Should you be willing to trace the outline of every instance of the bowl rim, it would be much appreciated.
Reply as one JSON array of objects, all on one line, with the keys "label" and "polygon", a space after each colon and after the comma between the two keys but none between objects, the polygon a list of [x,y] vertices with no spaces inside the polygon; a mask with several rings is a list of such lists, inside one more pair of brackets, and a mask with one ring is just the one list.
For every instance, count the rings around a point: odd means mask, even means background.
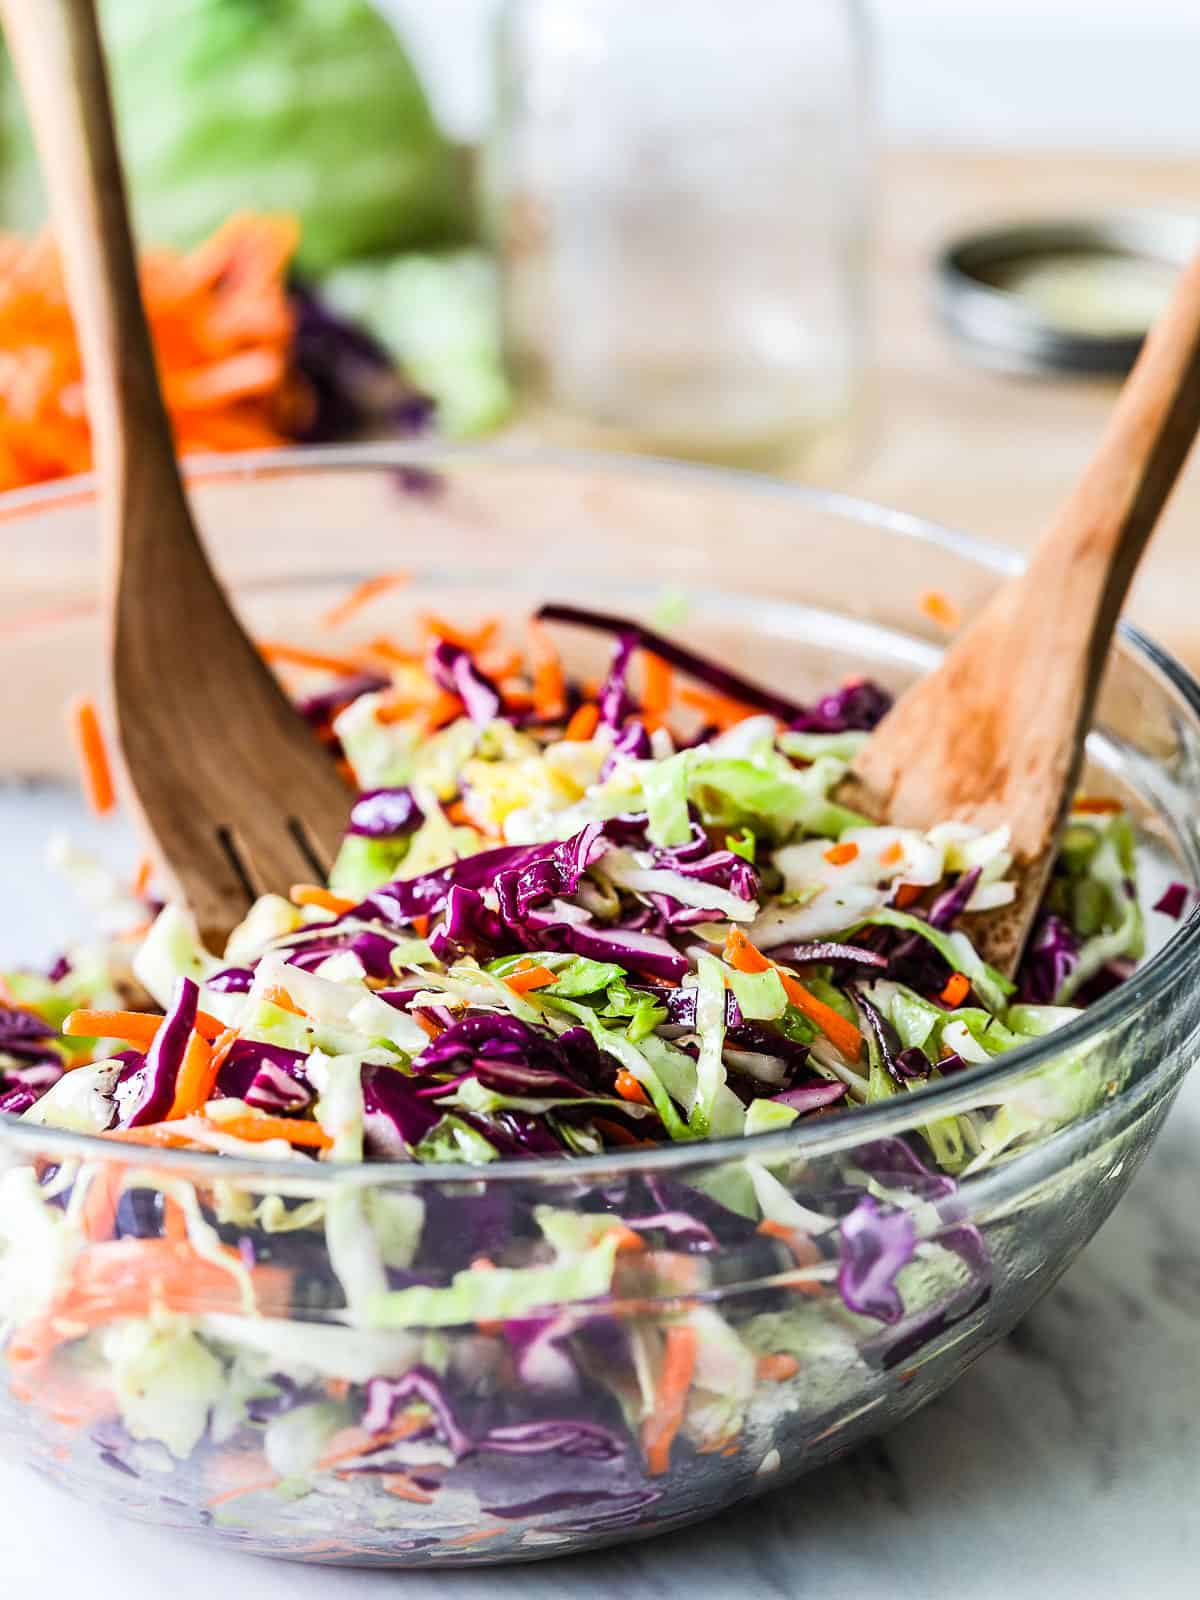
[{"label": "bowl rim", "polygon": [[[1200,956],[1200,904],[1132,977],[1054,1032],[906,1097],[832,1111],[817,1120],[766,1133],[664,1144],[633,1152],[571,1157],[565,1164],[571,1175],[627,1177],[722,1163],[741,1158],[819,1157],[911,1129],[915,1102],[929,1111],[927,1121],[952,1115],[991,1099],[1002,1100],[1004,1087],[1066,1053],[1087,1044],[1152,1003]],[[405,441],[297,448],[190,457],[184,464],[185,478],[200,482],[324,471],[375,472],[399,467],[482,466],[525,470],[543,468],[618,475],[667,483],[721,486],[765,498],[781,498],[806,508],[882,529],[893,536],[951,551],[1006,578],[1023,570],[1020,553],[925,519],[838,491],[829,491],[745,470],[652,457],[536,446],[494,446],[435,441]],[[298,1157],[268,1161],[204,1152],[154,1149],[155,1167],[269,1184],[278,1177],[293,1186],[301,1174],[313,1191],[341,1185],[562,1181],[563,1162],[527,1157],[481,1166],[403,1162],[316,1162]],[[130,1162],[145,1158],[117,1142],[0,1115],[0,1145],[72,1158]],[[1122,621],[1117,633],[1137,657],[1167,682],[1200,726],[1200,683],[1185,666],[1130,624]],[[86,474],[0,494],[0,522],[95,497],[95,475]]]}]

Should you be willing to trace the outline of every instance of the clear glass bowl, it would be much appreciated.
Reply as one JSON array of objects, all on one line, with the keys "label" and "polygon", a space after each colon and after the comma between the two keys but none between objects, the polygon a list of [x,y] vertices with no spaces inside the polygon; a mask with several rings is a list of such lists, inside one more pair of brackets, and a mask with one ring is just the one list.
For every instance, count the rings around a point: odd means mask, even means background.
[{"label": "clear glass bowl", "polygon": [[[9,1196],[34,1178],[67,1196],[86,1181],[115,1202],[98,1247],[118,1262],[123,1233],[161,1239],[158,1291],[124,1285],[118,1266],[101,1275],[84,1324],[59,1324],[43,1361],[20,1333],[31,1308],[0,1303],[10,1382],[0,1403],[2,1448],[106,1508],[276,1556],[330,1563],[407,1566],[501,1562],[581,1550],[678,1527],[814,1468],[909,1414],[952,1381],[1052,1284],[1113,1208],[1151,1142],[1194,1055],[1200,1019],[1200,920],[1193,916],[1119,989],[1049,1038],[920,1093],[747,1140],[661,1148],[560,1164],[529,1161],[479,1168],[282,1166],[174,1152],[116,1156],[109,1144],[0,1119],[0,1164]],[[465,618],[498,613],[517,621],[542,599],[576,600],[653,619],[666,588],[687,596],[684,638],[797,695],[865,670],[898,687],[929,664],[942,641],[919,607],[922,590],[935,585],[968,617],[1014,567],[1016,558],[892,512],[755,478],[615,459],[378,448],[202,464],[192,475],[195,506],[247,618],[259,632],[328,644],[314,620],[361,575],[403,566],[414,582],[383,597],[347,631],[348,641],[400,628],[423,607]],[[495,1249],[537,1259],[535,1208],[673,1210],[711,1222],[711,1235],[624,1258],[605,1301],[542,1307],[556,1372],[506,1419],[500,1401],[516,1346],[504,1324],[393,1332],[362,1326],[330,1264],[323,1223],[384,1195],[423,1215],[413,1272],[439,1286]],[[357,1423],[365,1379],[430,1362],[445,1371],[465,1438],[451,1451],[435,1423],[387,1452],[283,1479],[263,1457],[263,1426],[223,1430],[219,1404],[198,1446],[179,1461],[162,1445],[133,1444],[115,1422],[105,1333],[148,1291],[165,1304],[164,1325],[193,1330],[224,1385],[237,1352],[279,1351],[300,1335],[311,1395]],[[0,677],[22,695],[5,731],[6,772],[25,776],[65,771],[56,702],[87,684],[96,664],[94,532],[88,485],[75,483],[8,497],[2,534],[14,583],[0,602]],[[1194,820],[1200,789],[1200,688],[1178,664],[1125,628],[1111,661],[1090,748],[1089,785],[1126,800],[1140,823],[1151,877],[1200,878]],[[836,1291],[840,1220],[867,1192],[908,1210],[922,1246],[899,1280],[904,1311],[893,1323],[848,1313]],[[641,1417],[672,1327],[718,1317],[733,1336],[696,1381],[665,1470],[648,1470]],[[147,1187],[147,1173],[192,1184],[204,1210],[262,1271],[258,1315],[244,1316],[233,1289],[196,1261]],[[1003,1153],[954,1180],[934,1171],[921,1127],[1000,1105],[1009,1121]],[[291,1203],[313,1200],[306,1227],[272,1233],[251,1208],[284,1184]],[[608,1433],[545,1431],[519,1451],[504,1426],[541,1413],[598,1423]],[[790,1226],[761,1226],[765,1190],[790,1213]],[[581,667],[599,665],[604,644],[578,638]],[[43,1250],[8,1213],[18,1248]]]}]

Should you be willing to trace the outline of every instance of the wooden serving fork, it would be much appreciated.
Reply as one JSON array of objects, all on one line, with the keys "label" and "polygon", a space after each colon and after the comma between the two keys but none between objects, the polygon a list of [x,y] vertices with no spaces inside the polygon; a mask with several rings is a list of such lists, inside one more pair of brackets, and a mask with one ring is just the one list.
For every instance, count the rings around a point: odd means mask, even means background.
[{"label": "wooden serving fork", "polygon": [[1171,302],[1151,333],[1123,390],[1095,455],[1032,555],[1023,576],[1001,589],[949,648],[939,667],[905,693],[873,733],[837,794],[840,801],[880,821],[921,828],[950,819],[1011,828],[1017,896],[1012,905],[969,918],[970,934],[987,961],[1010,975],[1014,972],[1046,884],[1059,834],[1080,771],[1083,749],[1110,643],[1130,582],[1200,426],[1200,261],[1199,257],[1182,273]]}]

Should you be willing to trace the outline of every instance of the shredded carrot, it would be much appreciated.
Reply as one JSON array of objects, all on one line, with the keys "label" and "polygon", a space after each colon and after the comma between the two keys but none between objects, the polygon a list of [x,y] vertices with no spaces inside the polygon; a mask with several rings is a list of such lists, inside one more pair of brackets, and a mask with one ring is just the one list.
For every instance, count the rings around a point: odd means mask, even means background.
[{"label": "shredded carrot", "polygon": [[784,970],[777,969],[789,1000],[820,1029],[849,1061],[856,1061],[862,1048],[862,1035],[857,1026],[844,1018],[834,1009],[820,1000]]},{"label": "shredded carrot", "polygon": [[405,648],[394,640],[385,636],[379,636],[370,640],[366,648],[371,655],[376,656],[387,662],[398,665],[418,665],[421,658],[417,652]]},{"label": "shredded carrot", "polygon": [[70,724],[85,793],[90,809],[97,815],[106,815],[115,808],[115,790],[105,743],[96,705],[90,698],[78,697],[71,701],[69,709]]},{"label": "shredded carrot", "polygon": [[595,1127],[611,1142],[628,1147],[638,1147],[653,1146],[653,1141],[642,1139],[620,1124],[610,1119],[598,1117],[592,1119]]},{"label": "shredded carrot", "polygon": [[685,686],[679,690],[678,698],[684,704],[699,711],[722,731],[758,713],[755,708],[730,697],[711,690]]},{"label": "shredded carrot", "polygon": [[645,650],[642,654],[643,672],[643,712],[653,716],[663,716],[672,706],[674,674],[671,665],[661,657]]},{"label": "shredded carrot", "polygon": [[383,698],[375,709],[375,721],[383,726],[389,726],[407,720],[423,709],[427,702],[415,700],[410,696],[399,696]]},{"label": "shredded carrot", "polygon": [[257,1492],[269,1492],[279,1487],[282,1481],[277,1475],[272,1474],[258,1477],[241,1485],[221,1492],[209,1498],[206,1502],[207,1508],[214,1509],[235,1499]]},{"label": "shredded carrot", "polygon": [[537,965],[526,970],[514,972],[504,980],[509,988],[515,993],[519,995],[551,985],[556,981],[556,974],[545,966]]},{"label": "shredded carrot", "polygon": [[666,1328],[662,1366],[658,1381],[654,1412],[642,1424],[642,1443],[648,1474],[659,1476],[668,1470],[672,1445],[684,1418],[687,1398],[696,1365],[697,1337],[694,1329],[681,1323]]},{"label": "shredded carrot", "polygon": [[348,1427],[335,1434],[318,1461],[318,1467],[323,1470],[329,1470],[338,1466],[344,1461],[356,1458],[407,1438],[425,1426],[425,1418],[419,1413],[404,1415],[397,1423],[386,1430],[372,1434],[358,1426]]},{"label": "shredded carrot", "polygon": [[463,711],[463,704],[458,695],[441,690],[430,706],[426,716],[426,730],[431,733],[458,719]]},{"label": "shredded carrot", "polygon": [[527,632],[528,652],[532,673],[534,705],[539,716],[552,721],[566,714],[566,679],[560,656],[545,625],[535,618],[529,621]]},{"label": "shredded carrot", "polygon": [[734,928],[729,932],[724,951],[726,961],[740,971],[751,973],[766,972],[772,965],[751,943],[741,929]]},{"label": "shredded carrot", "polygon": [[343,625],[379,596],[410,583],[411,575],[403,571],[395,571],[370,578],[361,583],[340,602],[329,609],[321,618],[322,627],[335,629]]},{"label": "shredded carrot", "polygon": [[762,1355],[757,1362],[757,1374],[760,1379],[773,1382],[783,1382],[796,1375],[799,1370],[799,1361],[789,1354],[776,1353]]},{"label": "shredded carrot", "polygon": [[959,972],[954,972],[950,977],[941,993],[940,998],[944,1003],[952,1008],[960,1006],[967,996],[970,990],[970,982],[965,975]]},{"label": "shredded carrot", "polygon": [[131,885],[131,893],[134,898],[140,899],[145,898],[153,874],[154,866],[152,858],[144,855],[139,861]]},{"label": "shredded carrot", "polygon": [[[191,1246],[170,1239],[123,1239],[86,1245],[73,1260],[68,1281],[44,1315],[17,1329],[5,1350],[10,1367],[31,1379],[62,1343],[76,1337],[79,1326],[90,1328],[125,1318],[147,1316],[155,1305],[186,1315],[240,1309],[242,1292],[234,1276],[218,1263],[197,1255]],[[255,1267],[250,1275],[257,1303],[262,1311],[277,1315],[288,1305],[293,1274],[280,1267]],[[232,1265],[237,1259],[234,1252],[228,1252]]]},{"label": "shredded carrot", "polygon": [[89,1182],[81,1219],[82,1231],[90,1241],[99,1242],[112,1238],[115,1228],[117,1207],[124,1182],[124,1167],[106,1163],[95,1169]]},{"label": "shredded carrot", "polygon": [[1071,810],[1083,814],[1094,814],[1098,815],[1115,814],[1122,812],[1125,808],[1121,802],[1113,798],[1096,796],[1098,797],[1079,797],[1072,803]]},{"label": "shredded carrot", "polygon": [[[94,1011],[81,1009],[70,1013],[63,1024],[63,1034],[70,1037],[115,1039],[144,1048],[152,1044],[165,1019],[160,1015],[128,1011]],[[223,1034],[225,1026],[220,1020],[203,1011],[198,1011],[194,1026],[197,1033],[210,1042]]]},{"label": "shredded carrot", "polygon": [[615,1086],[617,1094],[622,1098],[628,1101],[644,1105],[650,1103],[647,1095],[641,1083],[627,1069],[623,1068],[617,1072]]},{"label": "shredded carrot", "polygon": [[896,890],[894,898],[894,905],[899,909],[907,908],[918,901],[924,892],[923,886],[907,883],[901,883]]},{"label": "shredded carrot", "polygon": [[881,866],[890,867],[899,864],[903,858],[903,848],[899,841],[895,841],[880,853],[879,859]]},{"label": "shredded carrot", "polygon": [[306,1014],[294,1001],[286,989],[278,985],[271,985],[264,991],[264,1000],[268,1003],[272,1004],[283,1010],[302,1017]]},{"label": "shredded carrot", "polygon": [[343,1378],[331,1378],[326,1381],[325,1390],[329,1398],[338,1402],[344,1401],[349,1395],[351,1386],[348,1380]]},{"label": "shredded carrot", "polygon": [[859,852],[859,846],[853,842],[837,843],[823,852],[825,860],[832,865],[837,866],[847,865],[857,859]]},{"label": "shredded carrot", "polygon": [[943,591],[932,589],[922,593],[919,602],[920,609],[926,617],[940,627],[950,630],[956,630],[961,624],[962,619],[960,610]]},{"label": "shredded carrot", "polygon": [[381,1475],[379,1480],[380,1486],[384,1492],[395,1497],[415,1504],[430,1505],[434,1503],[434,1497],[421,1489],[408,1475],[396,1472]]},{"label": "shredded carrot", "polygon": [[200,1110],[208,1101],[214,1088],[220,1063],[214,1068],[215,1051],[198,1032],[194,1032],[190,1039],[177,1077],[174,1097],[167,1121],[181,1118]]},{"label": "shredded carrot", "polygon": [[211,1125],[218,1131],[247,1142],[263,1142],[275,1139],[282,1139],[295,1146],[322,1149],[331,1148],[333,1140],[318,1123],[260,1113],[255,1113],[222,1120]]},{"label": "shredded carrot", "polygon": [[194,1148],[196,1143],[190,1134],[167,1122],[107,1130],[98,1136],[108,1141],[160,1148]]},{"label": "shredded carrot", "polygon": [[[853,1061],[858,1058],[863,1043],[860,1030],[831,1007],[820,1000],[784,969],[775,966],[790,1001],[820,1029],[847,1059]],[[750,942],[741,929],[732,929],[728,937],[724,953],[726,961],[738,970],[752,973],[765,971],[773,965]]]},{"label": "shredded carrot", "polygon": [[473,821],[466,809],[464,802],[460,800],[451,803],[444,808],[447,819],[456,826],[474,826]]},{"label": "shredded carrot", "polygon": [[428,914],[417,914],[411,918],[411,924],[417,937],[422,939],[426,939],[430,930],[431,920]]},{"label": "shredded carrot", "polygon": [[[328,1149],[333,1141],[317,1123],[255,1112],[217,1121],[198,1118],[211,1132],[220,1133],[247,1142],[263,1142],[280,1139],[298,1147]],[[173,1148],[193,1146],[197,1143],[178,1119],[173,1118],[164,1122],[106,1131],[101,1137],[114,1141]]]},{"label": "shredded carrot", "polygon": [[[804,1269],[816,1266],[822,1259],[820,1250],[811,1237],[800,1230],[765,1218],[757,1227],[756,1232],[764,1236],[775,1238],[787,1246],[798,1268]],[[792,1282],[792,1287],[800,1294],[819,1298],[825,1292],[820,1280],[801,1278]]]},{"label": "shredded carrot", "polygon": [[271,1471],[265,1457],[258,1453],[247,1455],[239,1452],[218,1457],[209,1469],[210,1482],[217,1491],[206,1502],[208,1507],[215,1508],[247,1494],[272,1490],[280,1485],[281,1479]]},{"label": "shredded carrot", "polygon": [[188,1237],[186,1213],[178,1202],[168,1196],[163,1198],[163,1237],[177,1243],[186,1244]]},{"label": "shredded carrot", "polygon": [[486,619],[476,630],[465,630],[451,624],[440,617],[429,613],[423,613],[419,618],[423,631],[433,638],[465,650],[474,656],[490,646],[499,631],[499,618]]},{"label": "shredded carrot", "polygon": [[293,904],[303,907],[308,906],[315,907],[340,916],[354,909],[356,902],[337,895],[318,885],[296,884],[289,889],[289,897]]},{"label": "shredded carrot", "polygon": [[497,1537],[507,1530],[503,1528],[471,1530],[445,1542],[448,1546],[457,1547],[467,1547]]},{"label": "shredded carrot", "polygon": [[[178,452],[277,446],[301,430],[314,411],[314,395],[293,364],[294,314],[288,297],[287,276],[299,231],[290,218],[242,215],[233,218],[190,254],[159,250],[144,253],[139,277]],[[92,466],[92,440],[84,398],[81,357],[63,281],[60,254],[50,233],[31,240],[0,238],[0,348],[10,354],[13,371],[0,386],[0,491],[85,471]]]},{"label": "shredded carrot", "polygon": [[270,640],[259,640],[258,645],[259,651],[268,662],[295,666],[345,677],[361,676],[369,664],[361,658],[315,651],[282,641]]},{"label": "shredded carrot", "polygon": [[521,653],[517,650],[496,647],[479,655],[476,663],[482,673],[494,681],[500,682],[513,677],[522,671],[523,659]]},{"label": "shredded carrot", "polygon": [[572,742],[586,742],[591,740],[595,734],[600,720],[600,707],[593,702],[585,702],[578,707],[569,720],[564,731],[564,740]]},{"label": "shredded carrot", "polygon": [[439,1037],[443,1030],[436,1020],[426,1015],[419,1010],[414,1010],[409,1013],[417,1024],[430,1039],[435,1039]]}]

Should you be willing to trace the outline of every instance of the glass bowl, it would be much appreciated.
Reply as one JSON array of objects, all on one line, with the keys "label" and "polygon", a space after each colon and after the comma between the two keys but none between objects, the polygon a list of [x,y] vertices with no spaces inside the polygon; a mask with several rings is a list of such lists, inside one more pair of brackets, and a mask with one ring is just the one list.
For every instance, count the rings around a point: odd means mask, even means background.
[{"label": "glass bowl", "polygon": [[[1177,927],[1151,915],[1160,946],[1132,979],[1054,1035],[920,1092],[749,1139],[650,1149],[556,1164],[527,1160],[480,1168],[340,1167],[128,1150],[0,1117],[0,1365],[8,1366],[0,1418],[4,1450],[108,1509],[283,1558],[386,1567],[496,1563],[582,1550],[682,1526],[825,1463],[941,1392],[1052,1284],[1116,1204],[1153,1139],[1193,1058],[1200,1021],[1200,919]],[[402,567],[413,576],[346,627],[341,645],[403,628],[419,610],[520,620],[542,599],[581,602],[653,620],[669,611],[686,641],[799,696],[864,670],[898,688],[934,661],[943,639],[920,605],[931,586],[968,617],[1016,566],[1016,557],[875,506],[736,474],[608,458],[381,447],[205,462],[192,469],[192,496],[218,562],[257,633],[330,646],[316,619],[364,575]],[[94,524],[88,483],[72,481],[0,503],[10,584],[0,602],[0,674],[20,694],[7,721],[4,760],[8,776],[63,777],[58,702],[91,682],[97,663]],[[1127,627],[1113,652],[1089,749],[1088,786],[1124,800],[1138,820],[1150,882],[1200,876],[1194,821],[1200,789],[1200,689],[1184,669]],[[549,1262],[546,1214],[658,1217],[647,1250],[618,1256],[606,1290],[567,1289],[552,1271],[518,1318],[455,1326],[441,1298],[435,1326],[374,1326],[344,1267],[364,1212],[396,1221],[386,1281],[444,1287],[457,1275]],[[917,1252],[873,1317],[848,1311],[837,1289],[840,1271],[863,1270],[844,1219],[865,1201],[916,1234]],[[390,1434],[362,1432],[370,1379],[397,1382]],[[930,1154],[982,1122],[992,1131],[988,1152],[961,1150],[951,1177]],[[604,643],[573,638],[583,671],[601,664]],[[228,1265],[232,1245],[252,1276],[255,1306]],[[678,1393],[681,1350],[692,1381]]]}]

